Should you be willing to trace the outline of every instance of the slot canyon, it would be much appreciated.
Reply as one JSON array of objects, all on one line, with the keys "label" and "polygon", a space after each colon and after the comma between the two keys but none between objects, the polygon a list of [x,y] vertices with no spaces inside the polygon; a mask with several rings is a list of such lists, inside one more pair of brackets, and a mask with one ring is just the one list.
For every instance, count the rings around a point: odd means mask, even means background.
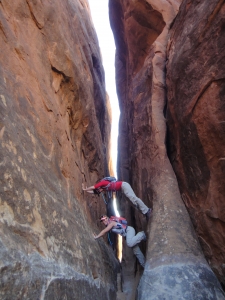
[{"label": "slot canyon", "polygon": [[117,173],[118,180],[130,183],[136,194],[153,211],[149,221],[119,192],[116,201],[120,213],[136,231],[146,231],[147,240],[140,243],[140,247],[146,258],[145,268],[141,266],[123,238],[122,262],[118,260],[117,236],[111,235],[113,247],[105,236],[95,240],[93,235],[104,229],[98,218],[106,213],[109,217],[115,213],[112,199],[105,205],[101,195],[84,193],[81,185],[91,186],[102,178],[113,174],[110,146],[114,141],[110,139],[112,117],[110,104],[105,85],[105,75],[97,36],[92,20],[88,0],[0,0],[0,169],[0,255],[1,261],[0,298],[6,300],[30,299],[89,300],[225,300],[225,69],[225,0],[109,0],[109,18],[116,45],[115,66],[117,91],[120,109]]}]

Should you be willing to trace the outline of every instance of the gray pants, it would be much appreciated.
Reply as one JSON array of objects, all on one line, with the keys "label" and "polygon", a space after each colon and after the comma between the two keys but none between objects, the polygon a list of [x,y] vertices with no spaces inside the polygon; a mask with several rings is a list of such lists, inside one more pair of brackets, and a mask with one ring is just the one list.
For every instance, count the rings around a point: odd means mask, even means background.
[{"label": "gray pants", "polygon": [[138,232],[135,236],[135,230],[133,227],[129,226],[128,225],[126,232],[126,240],[127,246],[132,248],[133,250],[134,255],[136,256],[140,264],[144,267],[145,265],[145,258],[138,245],[137,244],[141,242],[145,237],[145,233],[142,231],[143,232]]},{"label": "gray pants", "polygon": [[123,182],[121,188],[122,191],[131,202],[144,214],[146,214],[149,208],[144,204],[142,200],[137,197],[134,192],[129,183],[125,182]]}]

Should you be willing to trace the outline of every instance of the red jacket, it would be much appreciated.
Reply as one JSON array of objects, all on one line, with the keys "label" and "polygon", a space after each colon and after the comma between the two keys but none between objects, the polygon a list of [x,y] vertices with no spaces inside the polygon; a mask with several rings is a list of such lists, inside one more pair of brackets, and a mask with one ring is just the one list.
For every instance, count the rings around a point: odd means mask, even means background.
[{"label": "red jacket", "polygon": [[101,188],[103,188],[107,186],[108,186],[107,190],[112,191],[117,191],[121,189],[122,181],[111,182],[107,181],[104,180],[104,181],[99,182],[96,184],[94,186],[95,189],[103,187]]}]

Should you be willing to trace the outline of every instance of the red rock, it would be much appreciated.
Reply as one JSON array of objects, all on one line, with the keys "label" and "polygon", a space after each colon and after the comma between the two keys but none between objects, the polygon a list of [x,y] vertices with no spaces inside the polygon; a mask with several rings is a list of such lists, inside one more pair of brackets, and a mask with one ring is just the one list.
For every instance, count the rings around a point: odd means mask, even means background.
[{"label": "red rock", "polygon": [[1,246],[0,255],[2,263],[1,276],[1,297],[9,299],[21,298],[26,299],[54,299],[55,297],[71,299],[88,299],[91,293],[93,299],[107,299],[116,295],[116,269],[118,264],[111,250],[103,243],[93,240],[92,230],[96,232],[101,229],[96,219],[106,211],[103,200],[94,196],[88,196],[83,193],[81,187],[82,181],[90,186],[108,172],[109,152],[110,118],[106,96],[104,75],[98,43],[91,21],[87,1],[60,1],[20,0],[11,2],[3,0],[0,4],[0,43],[1,47],[0,66],[0,180],[1,184],[0,193]]},{"label": "red rock", "polygon": [[168,92],[168,100],[169,154],[178,179],[182,197],[187,207],[194,225],[204,253],[210,265],[224,286],[225,275],[223,266],[225,258],[225,234],[224,215],[225,207],[224,198],[225,194],[224,175],[224,143],[224,88],[225,84],[224,77],[225,58],[224,53],[225,40],[224,35],[224,26],[225,6],[222,1],[208,1],[207,4],[184,1],[179,14],[172,28],[171,39],[168,50],[167,80]]},{"label": "red rock", "polygon": [[[111,21],[117,47],[116,60],[117,87],[121,110],[121,115],[119,129],[119,153],[118,168],[119,178],[129,182],[138,196],[148,205],[153,207],[153,214],[152,219],[147,228],[148,232],[148,239],[146,247],[146,254],[147,260],[145,269],[139,285],[137,299],[165,299],[169,296],[175,299],[185,296],[187,299],[191,299],[204,290],[203,297],[207,298],[209,294],[216,299],[223,297],[219,283],[206,261],[182,199],[175,174],[168,157],[169,143],[174,144],[171,136],[179,136],[180,132],[177,127],[179,123],[177,119],[170,125],[172,134],[167,139],[167,131],[165,115],[167,94],[167,89],[165,79],[168,40],[170,36],[170,26],[177,27],[177,38],[180,42],[174,51],[175,45],[171,43],[169,60],[168,65],[170,74],[167,81],[170,86],[168,92],[169,104],[172,108],[175,100],[171,97],[178,89],[185,66],[183,53],[189,49],[187,30],[192,27],[192,22],[188,22],[181,13],[179,24],[175,18],[180,2],[174,1],[167,2],[163,1],[122,1],[110,0]],[[141,38],[143,29],[132,20],[136,7],[140,18],[141,13],[144,17],[147,9],[143,4],[147,2],[159,17],[161,27],[160,32],[155,31],[155,36],[151,31],[146,37],[145,44]],[[125,275],[123,279],[127,294],[131,292],[135,285],[134,275],[135,271],[135,266],[128,250],[125,247],[123,268]],[[120,208],[124,216],[134,225],[137,230],[143,229],[146,224],[144,218],[127,203],[123,197],[120,201]],[[175,108],[180,114],[184,111],[185,102],[179,102]],[[193,10],[190,15],[197,23],[201,18],[199,14],[197,21]],[[180,68],[172,65],[180,57]],[[185,77],[186,87],[190,88],[191,83]],[[193,51],[193,65],[190,72],[195,70]],[[182,99],[183,94],[180,94],[176,101]],[[183,29],[184,35],[180,35],[179,29]],[[142,46],[145,50],[145,55],[142,55]],[[182,119],[185,126],[188,120]],[[199,6],[205,6],[198,1]],[[136,37],[137,45],[133,42]],[[149,14],[149,20],[153,18]],[[185,21],[186,27],[182,27]],[[204,282],[203,277],[208,279]],[[176,38],[172,34],[172,39]],[[188,88],[186,91],[191,92]]]}]

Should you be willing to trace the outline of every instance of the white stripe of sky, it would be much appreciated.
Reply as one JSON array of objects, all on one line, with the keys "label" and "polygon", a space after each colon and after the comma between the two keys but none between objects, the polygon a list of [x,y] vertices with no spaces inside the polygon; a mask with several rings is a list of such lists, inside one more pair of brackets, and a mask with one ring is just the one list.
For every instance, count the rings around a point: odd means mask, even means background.
[{"label": "white stripe of sky", "polygon": [[110,101],[112,110],[112,118],[111,141],[111,154],[113,163],[113,167],[116,177],[117,153],[118,126],[120,112],[119,109],[118,100],[116,91],[115,76],[115,46],[113,34],[110,25],[109,21],[108,8],[108,0],[88,0],[94,25],[98,38],[102,56],[103,61],[103,65],[105,72],[106,90],[109,96]]},{"label": "white stripe of sky", "polygon": [[[113,34],[109,23],[108,4],[108,0],[88,0],[91,12],[93,22],[98,38],[105,72],[106,90],[109,96],[112,112],[111,142],[111,154],[113,166],[114,173],[117,178],[117,154],[118,132],[118,127],[120,111],[119,110],[118,100],[116,91],[115,76],[115,46]],[[117,209],[117,204],[114,198],[114,207],[116,215],[119,216],[119,213]]]}]

